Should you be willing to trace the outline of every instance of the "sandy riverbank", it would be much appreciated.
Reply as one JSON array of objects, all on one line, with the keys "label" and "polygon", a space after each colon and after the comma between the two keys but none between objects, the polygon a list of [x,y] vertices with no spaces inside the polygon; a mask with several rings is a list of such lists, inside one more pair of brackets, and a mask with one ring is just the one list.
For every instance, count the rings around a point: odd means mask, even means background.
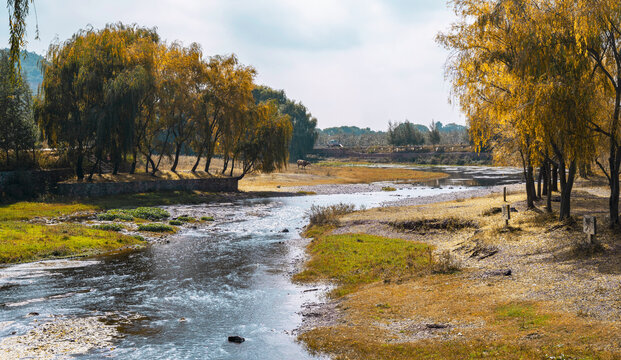
[{"label": "sandy riverbank", "polygon": [[[432,198],[416,198],[344,216],[339,226],[328,234],[367,234],[431,245],[435,260],[447,253],[458,263],[461,270],[452,274],[424,272],[398,279],[387,279],[358,287],[354,292],[307,309],[300,338],[311,350],[326,353],[335,358],[360,359],[455,358],[467,357],[505,359],[528,358],[590,358],[621,359],[621,340],[618,336],[621,326],[621,236],[602,227],[599,237],[600,246],[592,251],[582,247],[585,235],[581,231],[581,215],[595,213],[603,224],[605,210],[607,200],[600,188],[576,188],[572,206],[576,222],[562,224],[540,211],[526,211],[522,192],[511,195],[508,199],[516,211],[512,216],[510,231],[503,230],[501,215],[492,209],[502,205],[499,189],[481,189]],[[446,229],[423,226],[412,231],[390,225],[405,221],[442,221],[448,219],[475,222],[474,228]],[[518,185],[511,190],[522,190]]]}]

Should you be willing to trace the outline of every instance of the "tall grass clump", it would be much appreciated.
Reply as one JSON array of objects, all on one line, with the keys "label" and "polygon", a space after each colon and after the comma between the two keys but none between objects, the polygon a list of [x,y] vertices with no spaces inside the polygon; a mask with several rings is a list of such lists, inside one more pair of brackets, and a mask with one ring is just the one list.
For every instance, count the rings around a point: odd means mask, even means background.
[{"label": "tall grass clump", "polygon": [[355,206],[352,204],[348,204],[340,203],[335,205],[325,206],[319,206],[313,205],[307,213],[309,218],[310,226],[314,226],[331,225],[337,226],[339,223],[338,217],[355,211]]}]

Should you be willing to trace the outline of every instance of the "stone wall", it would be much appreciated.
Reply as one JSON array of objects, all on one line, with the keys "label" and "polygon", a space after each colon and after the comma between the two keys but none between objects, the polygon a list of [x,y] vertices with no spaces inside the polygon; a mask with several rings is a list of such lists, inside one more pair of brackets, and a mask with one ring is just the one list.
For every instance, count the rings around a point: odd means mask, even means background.
[{"label": "stone wall", "polygon": [[234,192],[238,191],[238,178],[212,178],[208,179],[161,180],[151,181],[89,183],[88,182],[78,183],[58,183],[54,192],[59,195],[73,197],[95,197],[124,194],[141,193],[159,191],[194,191],[217,192]]},{"label": "stone wall", "polygon": [[74,173],[72,169],[57,169],[55,170],[36,170],[10,171],[0,172],[0,199],[7,198],[19,199],[32,197],[43,193],[54,192],[58,182],[66,180],[73,177]]}]

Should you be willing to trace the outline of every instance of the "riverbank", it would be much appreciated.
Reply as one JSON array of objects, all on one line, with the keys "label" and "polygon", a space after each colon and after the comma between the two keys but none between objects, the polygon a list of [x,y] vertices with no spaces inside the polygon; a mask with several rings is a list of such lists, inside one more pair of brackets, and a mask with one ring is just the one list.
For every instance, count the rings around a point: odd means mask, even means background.
[{"label": "riverbank", "polygon": [[[599,189],[578,188],[572,200],[574,222],[559,224],[554,218],[540,211],[526,211],[523,194],[511,194],[508,199],[515,211],[512,215],[511,227],[505,230],[499,209],[503,202],[499,193],[471,199],[460,197],[441,203],[427,203],[418,199],[341,216],[336,226],[310,228],[308,235],[314,238],[308,249],[311,258],[304,270],[294,278],[299,281],[330,281],[336,286],[326,303],[306,311],[305,323],[300,329],[299,339],[312,351],[339,359],[482,358],[507,359],[532,358],[572,359],[576,358],[615,359],[621,357],[619,333],[621,327],[621,236],[604,228],[604,215],[607,201]],[[580,218],[586,214],[593,214],[600,218],[599,246],[586,246]],[[380,247],[388,246],[397,254],[408,254],[408,247],[432,248],[431,258],[423,251],[402,257],[361,256],[360,254],[377,254]],[[331,263],[329,259],[339,259],[338,265]]]},{"label": "riverbank", "polygon": [[[54,259],[88,256],[145,246],[149,243],[165,241],[167,235],[175,232],[180,227],[195,226],[201,223],[210,222],[210,214],[172,214],[159,218],[146,214],[135,216],[126,213],[130,210],[140,208],[147,212],[157,210],[151,208],[156,207],[185,204],[200,204],[229,202],[237,200],[273,196],[273,193],[260,192],[248,193],[215,193],[172,191],[114,196],[79,200],[58,197],[43,201],[21,202],[0,205],[0,265]],[[278,193],[279,196],[293,196],[297,194]],[[118,216],[105,216],[106,212],[116,213]]]},{"label": "riverbank", "polygon": [[[235,201],[245,199],[276,196],[295,196],[316,193],[311,190],[302,190],[302,186],[319,185],[336,192],[363,192],[378,186],[366,182],[399,180],[424,181],[445,178],[446,174],[405,169],[387,169],[335,166],[313,166],[311,169],[290,169],[280,173],[251,175],[242,181],[244,192],[228,193],[212,193],[197,191],[179,191],[157,192],[77,199],[62,197],[54,197],[44,201],[22,202],[0,205],[0,264],[4,264],[93,255],[138,246],[143,246],[150,242],[165,241],[166,234],[175,232],[178,226],[195,226],[201,217],[210,218],[209,213],[194,217],[189,221],[178,220],[190,216],[186,214],[174,214],[170,217],[159,219],[149,227],[126,218],[102,222],[97,215],[110,210],[186,204],[200,204]],[[99,181],[111,181],[110,177],[103,176]],[[345,190],[342,184],[350,184],[353,188]],[[116,181],[127,181],[123,177]],[[174,175],[181,178],[185,175]]]}]

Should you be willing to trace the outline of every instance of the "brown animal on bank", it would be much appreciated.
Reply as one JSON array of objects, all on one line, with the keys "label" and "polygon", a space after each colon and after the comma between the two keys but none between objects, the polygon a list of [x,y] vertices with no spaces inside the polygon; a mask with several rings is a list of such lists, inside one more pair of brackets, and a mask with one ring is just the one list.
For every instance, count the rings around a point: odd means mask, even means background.
[{"label": "brown animal on bank", "polygon": [[312,164],[309,161],[305,160],[297,160],[298,170],[301,166],[304,170],[308,165]]}]

